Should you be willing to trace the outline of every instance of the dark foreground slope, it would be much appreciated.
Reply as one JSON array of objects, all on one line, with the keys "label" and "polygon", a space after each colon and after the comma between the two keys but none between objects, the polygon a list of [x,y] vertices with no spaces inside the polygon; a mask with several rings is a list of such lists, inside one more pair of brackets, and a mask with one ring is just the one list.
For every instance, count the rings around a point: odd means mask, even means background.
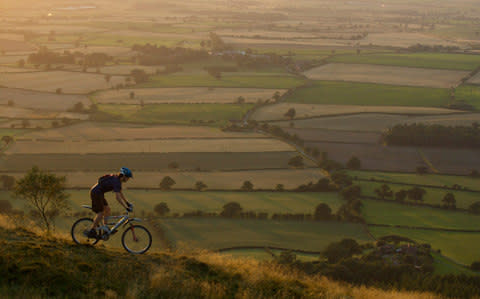
[{"label": "dark foreground slope", "polygon": [[359,288],[330,281],[323,277],[308,277],[271,263],[261,263],[251,260],[240,260],[209,253],[197,253],[194,257],[186,255],[165,253],[155,253],[139,256],[135,256],[109,249],[74,245],[71,241],[50,237],[43,237],[22,229],[10,230],[0,228],[0,298],[44,298],[48,297],[63,298],[400,298],[440,298],[432,294],[404,293],[366,288]]}]

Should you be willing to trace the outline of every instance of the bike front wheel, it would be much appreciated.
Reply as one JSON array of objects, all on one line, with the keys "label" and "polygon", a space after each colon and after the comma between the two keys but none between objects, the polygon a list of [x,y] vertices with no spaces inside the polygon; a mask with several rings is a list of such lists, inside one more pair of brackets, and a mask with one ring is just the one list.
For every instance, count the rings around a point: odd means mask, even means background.
[{"label": "bike front wheel", "polygon": [[133,254],[142,254],[146,252],[151,246],[152,242],[152,237],[149,231],[144,227],[140,225],[132,225],[125,230],[122,235],[122,244],[126,251]]},{"label": "bike front wheel", "polygon": [[87,235],[88,231],[90,231],[94,221],[90,218],[82,218],[78,220],[72,225],[71,231],[71,235],[73,240],[76,244],[85,245],[95,245],[99,240],[100,239],[93,238],[89,238]]}]

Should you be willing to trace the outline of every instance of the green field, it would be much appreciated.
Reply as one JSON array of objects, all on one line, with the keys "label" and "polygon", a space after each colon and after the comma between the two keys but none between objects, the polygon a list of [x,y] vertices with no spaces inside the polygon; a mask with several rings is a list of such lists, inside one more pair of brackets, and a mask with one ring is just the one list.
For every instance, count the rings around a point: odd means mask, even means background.
[{"label": "green field", "polygon": [[175,219],[162,219],[162,225],[167,233],[167,238],[179,247],[195,247],[211,249],[217,249],[235,246],[272,246],[291,249],[300,249],[312,251],[321,251],[332,242],[338,241],[344,238],[352,238],[362,242],[373,241],[366,232],[362,225],[349,223],[327,222],[270,221],[256,220],[237,220],[217,218],[193,218]]},{"label": "green field", "polygon": [[[129,200],[134,203],[137,211],[153,212],[153,207],[160,202],[165,202],[169,206],[171,214],[189,212],[200,210],[206,212],[221,212],[223,207],[226,203],[234,201],[239,203],[245,211],[268,212],[270,215],[274,213],[304,213],[313,214],[315,207],[320,203],[327,203],[332,209],[334,213],[343,202],[341,201],[336,193],[319,193],[263,192],[206,192],[180,191],[168,192],[157,190],[127,190],[123,192]],[[90,200],[88,190],[69,190],[71,203],[74,208],[78,208],[83,204],[89,204]],[[112,194],[107,193],[106,197],[113,209],[120,208]]]},{"label": "green field", "polygon": [[238,72],[222,73],[221,78],[217,79],[211,76],[205,71],[201,72],[183,73],[178,73],[167,75],[153,76],[148,82],[137,85],[140,88],[167,87],[230,87],[253,88],[290,88],[301,85],[303,81],[301,78],[289,75],[278,73]]},{"label": "green field", "polygon": [[[370,232],[376,237],[395,234],[408,237],[420,243],[427,243],[431,245],[433,249],[440,249],[442,254],[460,263],[468,265],[475,261],[480,261],[480,233],[441,232],[424,230],[416,230],[393,228],[369,227]],[[446,271],[449,267],[446,269],[441,267],[439,271]],[[441,263],[443,260],[437,260],[436,264]]]},{"label": "green field", "polygon": [[[152,212],[155,205],[161,202],[166,202],[170,210],[170,214],[189,212],[200,210],[206,212],[221,212],[223,207],[226,203],[234,201],[239,203],[245,211],[268,212],[270,216],[274,213],[298,213],[313,214],[316,206],[320,203],[325,203],[329,205],[334,213],[339,208],[343,201],[339,199],[337,193],[319,193],[266,192],[210,192],[178,191],[168,192],[157,190],[131,190],[125,189],[124,193],[128,200],[132,202],[135,206],[135,210],[139,215],[143,209],[146,213]],[[89,195],[89,189],[76,190],[71,189],[67,190],[70,195],[69,201],[73,211],[82,211],[81,205],[85,204],[89,205],[91,201]],[[0,198],[9,198],[15,208],[23,208],[24,202],[20,200],[12,199],[9,193],[4,191],[0,191]],[[106,198],[111,206],[112,210],[121,211],[121,207],[117,202],[112,193],[107,193]]]},{"label": "green field", "polygon": [[[225,125],[230,120],[240,120],[247,111],[253,107],[253,104],[203,104],[156,104],[146,105],[142,107],[139,105],[127,105],[105,104],[98,105],[99,111],[109,115],[116,120],[130,122],[152,124],[192,124],[192,120],[197,121],[202,121],[202,125],[219,126]],[[214,121],[209,123],[207,121]]]},{"label": "green field", "polygon": [[396,225],[418,227],[424,227],[465,230],[480,230],[480,216],[471,214],[426,207],[421,207],[411,206],[389,202],[370,200],[362,200],[363,204],[362,213],[367,223],[372,224],[379,224]]},{"label": "green field", "polygon": [[[468,209],[469,206],[474,203],[480,201],[480,193],[471,192],[465,191],[461,191],[447,190],[435,188],[428,188],[420,187],[426,191],[426,193],[423,198],[424,199],[423,203],[435,205],[443,205],[442,200],[447,193],[451,193],[455,196],[456,204],[458,208]],[[355,181],[355,184],[361,186],[362,190],[362,195],[369,196],[378,197],[374,190],[379,188],[383,183],[368,182],[362,181]],[[386,184],[394,191],[392,192],[397,192],[402,189],[407,190],[413,188],[413,186],[405,185],[390,184]],[[406,199],[407,202],[411,200]],[[393,200],[395,198],[389,198]]]},{"label": "green field", "polygon": [[377,54],[347,55],[338,55],[329,59],[329,62],[346,63],[385,65],[409,67],[422,68],[442,69],[461,70],[473,70],[480,65],[480,55],[451,54],[443,53],[379,53]]},{"label": "green field", "polygon": [[434,273],[440,275],[454,274],[458,275],[463,274],[468,275],[472,275],[479,274],[467,268],[456,263],[448,258],[444,256],[440,253],[433,251],[431,253],[434,258],[434,265],[435,269]]},{"label": "green field", "polygon": [[472,85],[468,84],[470,85],[463,85],[456,88],[455,93],[456,100],[464,101],[466,103],[472,106],[479,111],[480,107],[480,86],[476,85]]},{"label": "green field", "polygon": [[384,172],[370,171],[347,171],[353,178],[364,179],[370,179],[381,180],[398,183],[425,185],[444,187],[444,186],[451,187],[456,184],[471,190],[480,190],[480,178],[476,178],[467,176],[458,176],[434,174],[425,174],[421,175],[405,173]]},{"label": "green field", "polygon": [[[291,166],[288,165],[289,160],[297,155],[297,152],[290,151],[286,152],[243,152],[239,153],[223,152],[206,152],[180,153],[176,152],[168,153],[117,153],[95,154],[17,154],[5,156],[6,158],[0,159],[0,169],[4,171],[22,172],[30,170],[35,164],[42,169],[53,171],[110,171],[116,169],[127,161],[129,166],[133,169],[139,171],[158,171],[159,182],[163,171],[172,171],[168,167],[169,163],[174,162],[178,162],[182,170],[188,171],[231,170],[254,170],[277,169],[287,169]],[[239,186],[244,181],[238,181]]]},{"label": "green field", "polygon": [[296,90],[286,98],[287,102],[314,104],[360,105],[387,106],[406,106],[439,107],[447,105],[449,101],[449,94],[447,89],[397,86],[365,83],[356,83],[328,81],[318,81],[310,86],[302,87]]}]

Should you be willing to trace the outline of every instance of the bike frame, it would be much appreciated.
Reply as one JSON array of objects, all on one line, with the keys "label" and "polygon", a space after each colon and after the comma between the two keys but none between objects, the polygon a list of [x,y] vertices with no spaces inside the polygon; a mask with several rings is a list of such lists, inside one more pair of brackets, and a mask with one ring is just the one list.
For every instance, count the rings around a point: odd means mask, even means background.
[{"label": "bike frame", "polygon": [[[109,216],[104,218],[104,222],[106,227],[108,228],[108,232],[105,232],[109,235],[111,235],[113,231],[114,233],[121,225],[125,226],[130,223],[134,221],[136,221],[141,222],[142,220],[138,218],[130,218],[128,211],[127,213],[123,215],[113,216]],[[115,223],[108,223],[108,221],[113,219],[119,219],[117,223],[112,227],[108,227],[109,225],[113,225]],[[82,207],[86,208],[91,210],[93,208],[90,206],[86,205],[82,205]],[[134,237],[136,239],[135,234]]]}]

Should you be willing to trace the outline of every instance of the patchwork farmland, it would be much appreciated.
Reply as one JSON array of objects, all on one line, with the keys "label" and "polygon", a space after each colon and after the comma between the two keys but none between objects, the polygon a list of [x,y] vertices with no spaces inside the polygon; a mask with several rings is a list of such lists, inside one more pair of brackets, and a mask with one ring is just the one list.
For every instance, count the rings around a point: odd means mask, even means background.
[{"label": "patchwork farmland", "polygon": [[[136,217],[144,218],[154,234],[154,250],[163,251],[167,243],[179,250],[214,250],[231,247],[270,246],[318,252],[325,250],[329,244],[349,237],[363,244],[387,235],[399,235],[433,246],[434,273],[474,273],[466,267],[479,260],[477,231],[480,220],[474,208],[478,200],[479,147],[459,148],[454,144],[436,147],[384,145],[381,140],[382,132],[398,124],[414,124],[471,127],[471,136],[477,136],[480,121],[479,52],[477,7],[466,1],[454,4],[435,0],[414,7],[412,3],[363,1],[344,3],[305,1],[290,2],[193,2],[185,3],[102,3],[91,9],[63,9],[63,3],[32,2],[28,10],[23,1],[5,3],[7,10],[0,10],[0,113],[0,189],[0,199],[8,199],[14,208],[27,212],[24,201],[13,198],[8,185],[10,175],[18,180],[35,166],[65,178],[71,210],[56,223],[61,233],[67,233],[75,216],[85,211],[80,205],[89,203],[88,190],[102,174],[117,172],[120,166],[130,167],[135,175],[122,190],[135,205]],[[402,203],[379,199],[375,190],[385,183],[395,192],[419,186],[427,190],[422,202],[407,199]],[[344,183],[335,181],[343,171],[351,176],[353,184],[361,187],[361,194],[353,201],[343,200]],[[232,251],[234,255],[277,261],[261,252],[246,248]],[[237,202],[243,210],[229,219],[219,215],[228,203]],[[313,220],[318,204],[328,204],[328,221]],[[328,261],[317,254],[303,257],[296,251],[298,259],[313,261],[318,268]],[[447,191],[455,196],[456,209],[440,207]],[[29,57],[44,46],[51,53],[33,64]],[[160,187],[161,180],[168,176],[176,183],[169,188]],[[106,195],[114,211],[121,209],[112,194]],[[246,219],[248,212],[268,214],[266,218]],[[159,203],[168,204],[169,212],[158,213]],[[293,214],[303,215],[295,221],[286,217]],[[273,255],[282,256],[282,250],[272,250]],[[118,235],[113,246],[120,246]]]},{"label": "patchwork farmland", "polygon": [[159,88],[137,89],[111,90],[99,93],[94,96],[95,101],[101,104],[115,103],[118,104],[126,104],[143,101],[146,104],[177,103],[227,103],[229,104],[238,102],[238,98],[242,97],[246,103],[255,103],[259,100],[265,101],[272,98],[275,92],[282,94],[286,91],[282,89],[277,90],[248,88],[190,88]]},{"label": "patchwork farmland", "polygon": [[352,64],[333,63],[315,68],[304,73],[304,75],[311,79],[316,80],[343,81],[361,82],[407,86],[433,87],[436,88],[448,88],[458,85],[461,79],[467,76],[470,72],[453,70],[443,70],[416,68],[411,68],[391,66],[385,66],[358,64]]}]

